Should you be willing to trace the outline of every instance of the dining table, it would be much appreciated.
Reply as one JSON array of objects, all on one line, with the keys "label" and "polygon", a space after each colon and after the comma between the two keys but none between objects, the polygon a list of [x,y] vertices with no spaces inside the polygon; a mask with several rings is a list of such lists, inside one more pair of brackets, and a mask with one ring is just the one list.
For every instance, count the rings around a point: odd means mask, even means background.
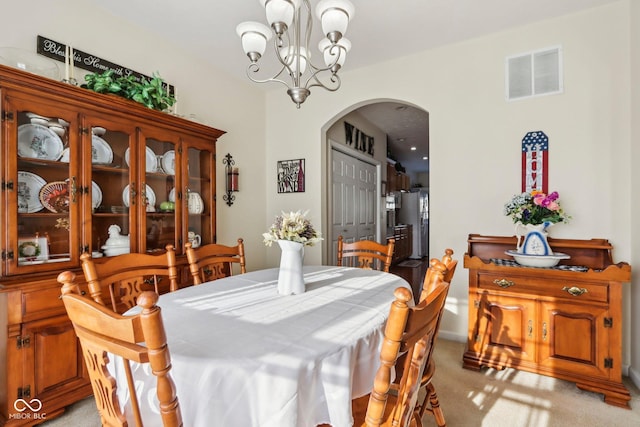
[{"label": "dining table", "polygon": [[[324,266],[304,266],[305,293],[281,296],[277,290],[278,268],[268,269],[231,276],[161,295],[157,304],[161,308],[172,364],[170,373],[175,384],[184,424],[191,427],[311,427],[325,423],[335,427],[352,426],[351,400],[370,393],[379,363],[379,351],[384,338],[383,331],[396,288],[410,286],[403,278],[389,273],[348,267]],[[151,418],[160,421],[155,391],[156,380],[145,365],[132,366],[143,413],[143,419]],[[114,360],[112,369],[118,382],[125,381],[121,361]],[[125,387],[118,387],[121,405],[128,399]]]}]

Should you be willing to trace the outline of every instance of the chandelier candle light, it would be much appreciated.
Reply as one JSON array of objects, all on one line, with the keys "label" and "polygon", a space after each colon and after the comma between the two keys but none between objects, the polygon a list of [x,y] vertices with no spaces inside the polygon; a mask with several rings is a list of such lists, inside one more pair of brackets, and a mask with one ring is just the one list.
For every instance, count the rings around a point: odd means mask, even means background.
[{"label": "chandelier candle light", "polygon": [[[353,18],[355,8],[349,0],[321,0],[316,7],[316,15],[321,21],[324,37],[317,45],[324,58],[325,68],[317,67],[310,62],[311,52],[309,46],[313,24],[310,0],[259,0],[265,9],[267,20],[271,28],[259,22],[243,22],[237,26],[236,31],[241,38],[244,51],[251,61],[247,68],[247,74],[250,80],[258,83],[279,82],[288,87],[287,92],[298,109],[309,95],[311,87],[318,86],[330,91],[335,91],[341,86],[341,80],[337,74],[344,63],[347,54],[352,44],[344,37],[349,21]],[[261,70],[258,62],[264,53],[268,42],[275,34],[274,47],[276,56],[281,65],[280,69],[273,77],[265,79],[254,78],[252,74]],[[306,24],[302,34],[302,6],[305,10]],[[325,72],[329,73],[328,81],[320,81],[320,75]],[[289,83],[279,77],[286,72],[290,77]]]}]

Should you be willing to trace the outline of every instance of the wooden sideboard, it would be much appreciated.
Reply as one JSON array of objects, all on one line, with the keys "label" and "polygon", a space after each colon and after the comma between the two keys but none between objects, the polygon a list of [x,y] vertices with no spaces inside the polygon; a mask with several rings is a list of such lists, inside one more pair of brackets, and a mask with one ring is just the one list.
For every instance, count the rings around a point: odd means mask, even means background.
[{"label": "wooden sideboard", "polygon": [[554,251],[568,254],[572,257],[554,268],[534,268],[517,265],[504,252],[516,247],[516,238],[471,234],[468,239],[468,250],[464,257],[464,267],[469,270],[469,315],[467,347],[463,357],[463,367],[477,371],[483,366],[501,369],[510,367],[575,382],[578,388],[604,394],[605,403],[622,407],[629,408],[630,394],[622,382],[622,296],[623,284],[631,281],[631,267],[625,262],[614,264],[612,260],[612,246],[606,239],[575,240],[550,238],[549,243]]}]

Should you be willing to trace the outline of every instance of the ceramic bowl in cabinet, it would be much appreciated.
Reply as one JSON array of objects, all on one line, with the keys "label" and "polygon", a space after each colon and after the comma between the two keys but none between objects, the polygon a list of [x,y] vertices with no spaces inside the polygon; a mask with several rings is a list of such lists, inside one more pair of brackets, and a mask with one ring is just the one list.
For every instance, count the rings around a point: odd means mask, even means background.
[{"label": "ceramic bowl in cabinet", "polygon": [[506,254],[512,256],[518,264],[531,267],[538,267],[547,268],[556,266],[559,262],[561,260],[570,258],[570,256],[564,253],[556,252],[551,255],[531,255],[519,253],[513,250],[504,251]]},{"label": "ceramic bowl in cabinet", "polygon": [[126,254],[130,253],[130,248],[127,244],[127,246],[121,246],[103,245],[102,248],[106,256],[114,256],[119,255]]}]

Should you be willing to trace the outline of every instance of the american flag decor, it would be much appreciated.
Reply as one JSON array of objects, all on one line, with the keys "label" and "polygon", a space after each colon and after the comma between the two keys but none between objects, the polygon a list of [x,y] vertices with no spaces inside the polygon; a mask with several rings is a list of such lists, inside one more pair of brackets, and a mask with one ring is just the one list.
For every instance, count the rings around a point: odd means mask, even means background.
[{"label": "american flag decor", "polygon": [[546,194],[548,187],[548,137],[543,131],[528,132],[522,140],[522,192],[540,191]]}]

